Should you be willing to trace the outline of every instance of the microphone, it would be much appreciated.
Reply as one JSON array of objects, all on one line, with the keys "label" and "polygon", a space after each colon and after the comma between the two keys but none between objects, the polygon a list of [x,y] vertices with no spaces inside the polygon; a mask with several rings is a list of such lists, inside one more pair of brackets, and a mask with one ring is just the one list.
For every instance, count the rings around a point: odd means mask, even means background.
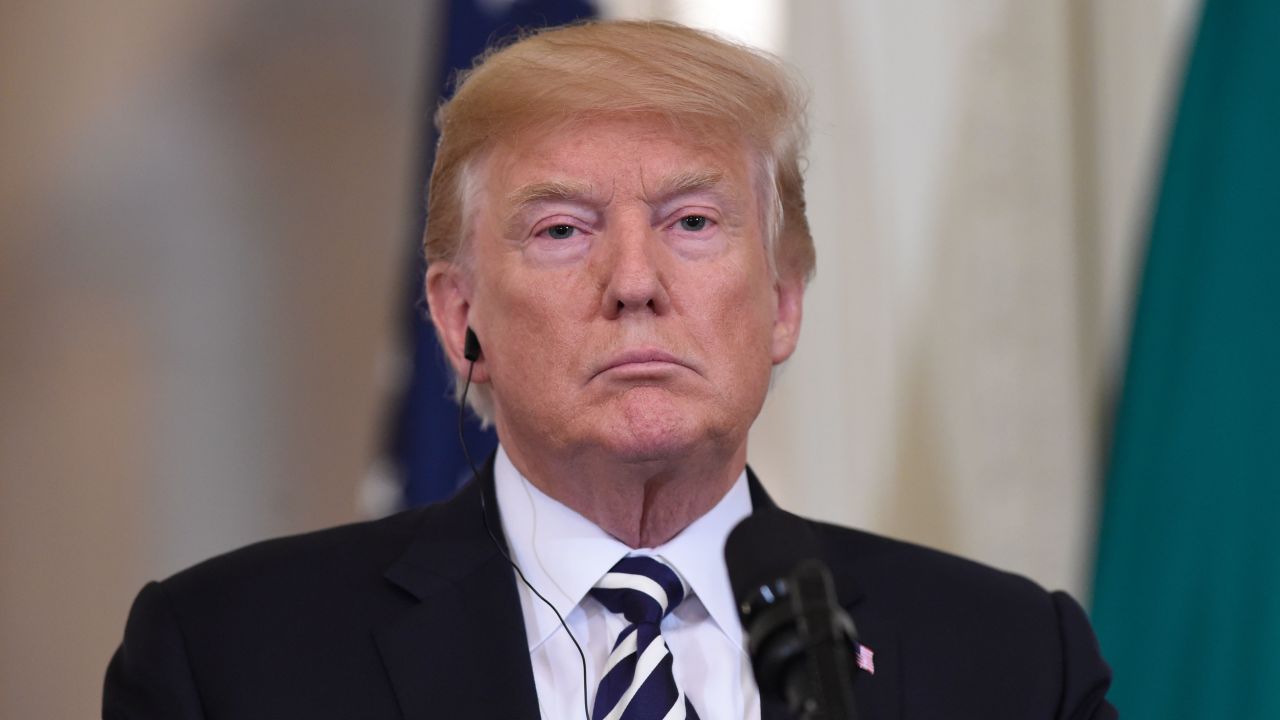
[{"label": "microphone", "polygon": [[799,720],[856,720],[852,691],[855,674],[851,657],[857,646],[857,632],[850,617],[836,602],[830,571],[822,560],[818,540],[804,519],[776,510],[767,510],[747,516],[729,535],[724,551],[730,580],[748,642],[748,649],[762,700],[784,701],[791,715]]}]

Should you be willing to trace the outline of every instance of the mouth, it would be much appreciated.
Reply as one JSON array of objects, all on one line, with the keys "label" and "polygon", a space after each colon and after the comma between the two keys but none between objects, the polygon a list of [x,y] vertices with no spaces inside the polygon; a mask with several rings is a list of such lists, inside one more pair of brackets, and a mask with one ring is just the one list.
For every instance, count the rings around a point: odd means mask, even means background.
[{"label": "mouth", "polygon": [[671,353],[655,348],[639,348],[625,351],[610,357],[594,375],[596,377],[607,374],[614,376],[631,377],[649,377],[669,373],[674,370],[689,369],[687,365]]}]

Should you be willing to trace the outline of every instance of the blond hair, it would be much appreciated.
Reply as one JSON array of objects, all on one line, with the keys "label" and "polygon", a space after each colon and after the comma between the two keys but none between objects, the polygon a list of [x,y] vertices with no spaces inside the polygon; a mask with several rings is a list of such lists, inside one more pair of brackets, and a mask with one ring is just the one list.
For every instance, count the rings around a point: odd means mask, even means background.
[{"label": "blond hair", "polygon": [[[456,79],[456,93],[435,114],[440,135],[430,182],[424,249],[427,262],[465,260],[469,223],[467,201],[474,191],[476,164],[497,142],[531,132],[544,132],[596,118],[655,116],[684,134],[713,144],[736,138],[755,160],[766,248],[776,276],[807,281],[814,271],[815,255],[805,211],[801,157],[806,139],[803,90],[781,62],[769,54],[669,22],[616,21],[583,23],[533,32],[510,45],[490,49]],[[481,417],[488,417],[488,388],[476,388],[473,406]]]}]

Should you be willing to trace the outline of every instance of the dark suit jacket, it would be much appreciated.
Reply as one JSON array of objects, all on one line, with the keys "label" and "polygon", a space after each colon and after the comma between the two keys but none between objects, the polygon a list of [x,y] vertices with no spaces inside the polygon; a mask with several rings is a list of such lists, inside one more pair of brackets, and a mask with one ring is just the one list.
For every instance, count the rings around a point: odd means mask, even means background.
[{"label": "dark suit jacket", "polygon": [[[491,527],[500,534],[491,462],[483,477],[446,503],[406,512],[386,519],[260,543],[203,563],[141,590],[130,615],[123,642],[107,669],[104,718],[181,719],[538,719],[539,711],[513,572],[485,531],[479,497],[485,492]],[[1110,677],[1084,613],[1065,593],[1049,594],[1030,581],[945,554],[853,530],[813,522],[835,579],[838,597],[853,617],[865,644],[874,650],[875,675],[861,673],[855,688],[860,720],[1114,718],[1116,713],[1104,700]],[[756,509],[774,506],[752,475],[752,497]],[[785,719],[783,708],[765,705],[764,720]]]}]

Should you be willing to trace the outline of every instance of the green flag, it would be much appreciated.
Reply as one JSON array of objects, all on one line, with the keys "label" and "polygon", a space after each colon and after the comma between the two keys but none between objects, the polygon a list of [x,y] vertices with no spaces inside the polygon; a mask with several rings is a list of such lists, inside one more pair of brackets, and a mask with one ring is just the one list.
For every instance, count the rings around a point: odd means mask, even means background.
[{"label": "green flag", "polygon": [[1107,482],[1094,597],[1094,624],[1115,676],[1111,699],[1127,720],[1248,719],[1280,718],[1280,3],[1273,0],[1207,0],[1190,58],[1150,237]]}]

